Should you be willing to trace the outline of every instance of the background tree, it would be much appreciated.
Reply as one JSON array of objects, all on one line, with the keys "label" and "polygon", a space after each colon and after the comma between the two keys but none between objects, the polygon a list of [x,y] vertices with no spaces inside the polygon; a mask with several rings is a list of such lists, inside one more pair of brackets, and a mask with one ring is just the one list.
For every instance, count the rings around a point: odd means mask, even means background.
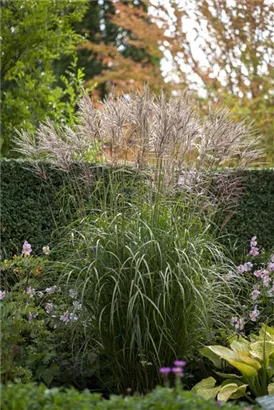
[{"label": "background tree", "polygon": [[61,80],[63,87],[56,85],[57,78],[52,66],[55,59],[59,59],[61,55],[72,55],[75,49],[74,45],[82,39],[80,35],[75,33],[72,24],[82,19],[88,3],[83,1],[72,2],[68,0],[59,1],[55,0],[21,0],[7,1],[1,0],[1,102],[2,106],[1,123],[1,140],[2,156],[8,156],[12,147],[10,140],[15,132],[15,128],[22,128],[29,131],[33,131],[39,122],[48,117],[57,121],[72,121],[73,107],[76,103],[76,91],[81,84],[83,76],[81,70],[76,69],[76,60],[72,58],[65,68]]},{"label": "background tree", "polygon": [[131,87],[138,88],[148,81],[155,92],[165,86],[160,67],[160,62],[163,55],[159,47],[160,42],[163,37],[163,31],[153,22],[151,17],[148,13],[148,1],[135,0],[114,2],[109,0],[103,0],[99,2],[90,2],[88,10],[83,21],[78,26],[78,32],[86,35],[86,41],[78,47],[79,62],[85,67],[86,78],[88,86],[95,81],[98,85],[96,89],[99,98],[104,97],[112,85],[116,86],[118,91],[125,91]]},{"label": "background tree", "polygon": [[[205,98],[216,102],[220,100],[231,109],[237,121],[245,117],[254,121],[256,127],[263,136],[263,145],[267,150],[267,159],[274,164],[274,122],[273,111],[274,61],[273,56],[274,22],[274,7],[272,2],[267,0],[198,0],[191,2],[184,0],[175,0],[169,8],[158,4],[158,18],[163,18],[164,13],[171,22],[171,32],[167,49],[172,57],[173,66],[182,83],[195,91],[202,90]],[[153,13],[157,15],[157,10]]]}]

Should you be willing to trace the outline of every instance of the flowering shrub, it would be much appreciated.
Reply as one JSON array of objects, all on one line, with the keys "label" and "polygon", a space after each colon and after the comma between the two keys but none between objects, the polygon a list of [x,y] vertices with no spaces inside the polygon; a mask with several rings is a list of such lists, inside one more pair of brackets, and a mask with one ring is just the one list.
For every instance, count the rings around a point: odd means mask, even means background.
[{"label": "flowering shrub", "polygon": [[[83,327],[81,320],[82,312],[82,305],[77,298],[77,292],[73,289],[68,290],[57,285],[45,287],[43,278],[48,261],[43,257],[34,257],[30,255],[32,252],[31,245],[25,240],[20,257],[15,255],[11,260],[5,260],[0,265],[5,275],[1,285],[5,288],[0,290],[0,301],[2,325],[1,340],[2,351],[1,356],[1,378],[3,383],[12,380],[18,381],[41,380],[48,384],[58,375],[59,369],[56,347],[60,342],[60,338],[65,327],[78,321]],[[43,254],[48,255],[50,251],[48,246],[43,248]]]},{"label": "flowering shrub", "polygon": [[237,266],[237,275],[245,275],[248,284],[247,289],[247,294],[245,294],[245,301],[243,307],[241,316],[233,316],[231,319],[231,324],[237,332],[241,332],[245,331],[247,333],[252,329],[258,328],[262,323],[266,322],[272,326],[274,323],[274,252],[271,257],[266,259],[264,254],[261,252],[257,242],[257,237],[253,236],[250,241],[249,257],[253,259]]}]

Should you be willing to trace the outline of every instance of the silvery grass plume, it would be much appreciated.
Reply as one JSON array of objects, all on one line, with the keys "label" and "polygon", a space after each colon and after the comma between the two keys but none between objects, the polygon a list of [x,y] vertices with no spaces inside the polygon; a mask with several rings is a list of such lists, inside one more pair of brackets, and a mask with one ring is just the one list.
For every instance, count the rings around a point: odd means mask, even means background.
[{"label": "silvery grass plume", "polygon": [[258,137],[246,122],[235,123],[229,118],[229,111],[217,108],[204,118],[200,118],[190,102],[188,93],[183,93],[178,96],[168,96],[162,91],[159,96],[151,93],[147,85],[143,90],[117,96],[113,92],[102,101],[99,108],[95,108],[89,96],[84,91],[77,115],[77,122],[74,127],[64,126],[57,127],[49,120],[39,125],[34,137],[25,131],[17,131],[16,144],[16,151],[30,158],[45,159],[54,166],[65,171],[69,170],[74,163],[103,162],[112,165],[131,164],[135,167],[151,171],[155,185],[159,190],[159,180],[163,190],[174,190],[179,185],[201,196],[208,194],[209,183],[212,179],[212,172],[220,168],[233,165],[239,170],[249,166],[260,158],[262,153],[258,148]]}]

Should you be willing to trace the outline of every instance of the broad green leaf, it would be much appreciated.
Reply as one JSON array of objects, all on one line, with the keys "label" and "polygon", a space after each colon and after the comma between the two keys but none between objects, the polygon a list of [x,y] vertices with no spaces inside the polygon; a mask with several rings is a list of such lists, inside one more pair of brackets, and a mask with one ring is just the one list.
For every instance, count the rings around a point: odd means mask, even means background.
[{"label": "broad green leaf", "polygon": [[217,346],[207,346],[201,349],[200,352],[201,354],[211,360],[216,367],[219,368],[221,367],[221,359],[227,360],[229,359],[233,360],[237,360],[239,358],[238,357],[233,351],[228,348],[221,346],[215,345]]},{"label": "broad green leaf", "polygon": [[234,340],[230,345],[231,349],[235,352],[243,352],[247,354],[249,353],[249,346],[250,342],[246,341],[245,342],[238,340]]},{"label": "broad green leaf", "polygon": [[229,364],[230,364],[233,366],[242,373],[243,376],[248,377],[256,377],[258,373],[256,369],[256,368],[253,367],[249,365],[239,361],[229,360],[227,360]]},{"label": "broad green leaf", "polygon": [[221,377],[225,379],[237,379],[241,380],[242,378],[242,376],[234,374],[224,373],[215,371],[216,374]]},{"label": "broad green leaf", "polygon": [[222,386],[217,396],[218,400],[224,401],[225,402],[233,396],[235,396],[234,398],[244,397],[246,388],[248,386],[247,384],[241,385],[243,386],[238,386],[238,385],[234,383],[231,383],[229,384],[224,385],[226,386]]},{"label": "broad green leaf", "polygon": [[241,361],[246,364],[253,367],[257,370],[258,370],[262,367],[261,366],[260,362],[249,356],[241,352],[238,352],[239,359],[241,359],[238,361]]},{"label": "broad green leaf", "polygon": [[219,386],[215,387],[216,381],[213,377],[211,377],[204,379],[195,385],[192,389],[192,391],[196,392],[197,394],[201,396],[206,400],[213,398],[215,398],[221,388],[221,386]]},{"label": "broad green leaf", "polygon": [[268,361],[270,356],[274,354],[274,341],[256,341],[258,342],[251,343],[250,346],[250,352],[252,356],[257,358],[262,361],[266,360],[267,363]]}]

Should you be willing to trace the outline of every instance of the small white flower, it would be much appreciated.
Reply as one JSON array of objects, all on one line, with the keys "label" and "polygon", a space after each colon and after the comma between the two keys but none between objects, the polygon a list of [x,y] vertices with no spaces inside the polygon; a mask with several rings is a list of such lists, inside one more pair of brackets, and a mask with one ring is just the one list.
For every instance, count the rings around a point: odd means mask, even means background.
[{"label": "small white flower", "polygon": [[72,289],[70,289],[69,292],[69,296],[72,298],[76,298],[78,293],[76,290]]},{"label": "small white flower", "polygon": [[254,289],[251,294],[251,298],[252,300],[256,300],[261,293],[258,289]]},{"label": "small white flower", "polygon": [[77,321],[78,319],[77,315],[74,313],[70,313],[69,317],[71,321],[74,320],[72,321]]},{"label": "small white flower", "polygon": [[50,294],[55,293],[56,289],[57,291],[57,286],[55,285],[51,287],[45,289],[46,292]]},{"label": "small white flower", "polygon": [[42,249],[43,253],[45,253],[47,256],[50,252],[50,250],[49,246],[44,246]]},{"label": "small white flower", "polygon": [[31,287],[29,287],[27,288],[25,293],[28,295],[30,296],[28,297],[33,297],[35,294],[35,289]]},{"label": "small white flower", "polygon": [[82,303],[81,305],[79,301],[73,301],[73,305],[77,310],[81,310],[82,306]]}]

